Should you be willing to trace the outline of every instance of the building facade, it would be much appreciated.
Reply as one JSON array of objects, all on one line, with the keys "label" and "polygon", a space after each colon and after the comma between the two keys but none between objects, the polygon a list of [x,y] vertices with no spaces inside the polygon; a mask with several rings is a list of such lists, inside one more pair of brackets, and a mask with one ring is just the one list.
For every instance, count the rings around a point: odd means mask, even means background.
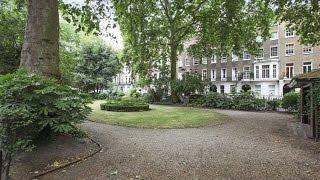
[{"label": "building facade", "polygon": [[[201,74],[203,79],[207,79],[217,86],[217,92],[224,93],[238,92],[245,87],[248,87],[260,97],[271,98],[281,98],[286,91],[286,86],[295,75],[301,74],[319,68],[320,62],[320,48],[302,45],[298,41],[299,37],[290,29],[286,29],[285,24],[279,24],[271,27],[271,36],[267,41],[263,42],[263,45],[259,51],[258,55],[252,55],[247,51],[243,51],[241,55],[239,56],[232,54],[225,55],[213,54],[211,58],[196,59],[188,55],[187,52],[183,52],[179,57],[178,66],[178,78],[182,78],[183,74],[188,72]],[[187,47],[193,43],[192,40],[184,45]]]},{"label": "building facade", "polygon": [[128,66],[124,66],[120,73],[115,76],[113,80],[114,86],[115,91],[119,91],[124,93],[124,94],[128,95],[130,94],[130,90],[134,87],[133,83],[132,74],[130,68]]}]

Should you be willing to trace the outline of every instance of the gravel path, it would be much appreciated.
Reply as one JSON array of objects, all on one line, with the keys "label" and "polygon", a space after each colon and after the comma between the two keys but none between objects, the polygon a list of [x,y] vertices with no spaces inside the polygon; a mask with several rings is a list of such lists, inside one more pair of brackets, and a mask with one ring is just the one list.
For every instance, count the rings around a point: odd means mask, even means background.
[{"label": "gravel path", "polygon": [[303,140],[290,136],[287,129],[287,123],[293,121],[293,117],[287,114],[217,110],[219,112],[229,115],[230,119],[224,124],[211,127],[188,129],[142,129],[128,128],[88,122],[82,126],[105,148],[102,152],[83,162],[47,176],[42,179],[163,179],[320,179],[320,143],[316,143],[311,140]]}]

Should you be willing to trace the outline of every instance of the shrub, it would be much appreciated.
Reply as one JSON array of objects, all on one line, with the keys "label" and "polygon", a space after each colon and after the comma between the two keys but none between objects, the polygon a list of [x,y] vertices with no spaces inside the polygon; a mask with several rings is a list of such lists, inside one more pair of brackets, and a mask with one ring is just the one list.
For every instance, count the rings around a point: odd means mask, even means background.
[{"label": "shrub", "polygon": [[282,100],[282,107],[289,110],[290,111],[297,111],[298,109],[300,94],[296,92],[290,92],[286,94],[285,94]]},{"label": "shrub", "polygon": [[100,106],[101,110],[114,111],[132,112],[133,111],[145,111],[149,110],[149,106],[146,102],[141,99],[135,98],[124,97],[122,98],[115,99],[111,100],[108,100],[104,103],[100,104]]},{"label": "shrub", "polygon": [[233,96],[233,100],[234,106],[233,108],[239,110],[244,110],[248,111],[253,110],[260,110],[263,105],[264,105],[264,101],[263,99],[261,100],[255,97],[253,93],[254,92],[248,91],[242,91],[242,92],[234,94]]},{"label": "shrub", "polygon": [[280,105],[281,104],[281,100],[274,99],[272,100],[267,100],[266,102],[267,106],[266,109],[268,110],[272,110],[273,111],[277,110],[277,109]]},{"label": "shrub", "polygon": [[222,94],[215,92],[209,92],[206,96],[206,101],[204,105],[205,106],[207,107],[218,108],[228,109],[232,107],[232,99],[228,96],[224,94]]},{"label": "shrub", "polygon": [[79,93],[79,92],[67,86],[61,85],[54,80],[45,78],[41,76],[22,70],[18,70],[16,73],[0,76],[0,142],[1,148],[4,152],[6,159],[7,169],[10,164],[11,156],[18,151],[29,151],[33,149],[36,140],[39,136],[57,134],[73,134],[79,131],[75,124],[83,121],[90,112],[92,110],[86,105],[91,102],[91,100],[88,95]]},{"label": "shrub", "polygon": [[110,98],[110,94],[108,93],[101,93],[97,94],[93,94],[94,99],[99,100],[103,100],[108,98],[109,96]]}]

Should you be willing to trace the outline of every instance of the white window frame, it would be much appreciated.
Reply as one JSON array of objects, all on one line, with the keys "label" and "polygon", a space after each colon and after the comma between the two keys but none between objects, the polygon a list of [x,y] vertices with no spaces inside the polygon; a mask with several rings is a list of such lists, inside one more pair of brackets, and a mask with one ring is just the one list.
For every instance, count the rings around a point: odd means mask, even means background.
[{"label": "white window frame", "polygon": [[[295,36],[295,34],[294,30],[293,30],[290,28],[286,28],[285,31],[285,38],[291,38]],[[288,33],[288,31],[292,31],[292,35],[287,35]]]},{"label": "white window frame", "polygon": [[[200,61],[195,58],[193,58],[193,65],[196,66],[200,64],[199,62]],[[197,62],[197,63],[196,64],[196,62]]]},{"label": "white window frame", "polygon": [[[286,43],[285,46],[285,56],[290,56],[295,55],[295,44],[293,43]],[[290,46],[288,45],[294,45],[292,47],[292,53],[288,54],[287,52],[291,50],[291,49],[288,49],[286,48]]]},{"label": "white window frame", "polygon": [[232,62],[234,62],[238,61],[239,58],[236,54],[232,53]]},{"label": "white window frame", "polygon": [[[255,58],[256,60],[261,60],[261,59],[264,59],[264,49],[262,48],[260,48],[258,53],[260,54],[259,56],[255,56]],[[261,54],[261,50],[262,50],[262,54]],[[260,55],[262,55],[261,57]]]},{"label": "white window frame", "polygon": [[272,64],[272,78],[277,78],[277,73],[278,69],[277,71],[277,65],[276,64]]},{"label": "white window frame", "polygon": [[[286,63],[285,66],[285,79],[292,79],[294,75],[294,63]],[[293,74],[291,76],[292,77],[288,77],[287,74],[287,67],[290,67],[289,71],[288,75],[289,74],[289,76],[290,76],[290,74]],[[292,66],[287,66],[287,64],[292,64]]]},{"label": "white window frame", "polygon": [[227,61],[227,55],[225,54],[223,55],[221,55],[221,63],[226,63]]},{"label": "white window frame", "polygon": [[[251,60],[251,56],[249,52],[246,50],[244,51],[243,52],[243,60]],[[250,58],[245,58],[245,52],[247,52],[247,54],[249,57]]]},{"label": "white window frame", "polygon": [[[243,69],[243,78],[244,80],[248,80],[252,77],[250,77],[250,73],[251,67],[249,66],[244,66]],[[248,68],[247,70],[245,69]]]},{"label": "white window frame", "polygon": [[216,69],[211,69],[211,81],[216,81]]},{"label": "white window frame", "polygon": [[217,58],[215,53],[213,53],[211,59],[211,64],[213,64],[217,62]]},{"label": "white window frame", "polygon": [[238,68],[237,67],[233,67],[232,70],[232,79],[233,81],[237,81],[238,79]]},{"label": "white window frame", "polygon": [[261,66],[257,65],[255,67],[255,78],[258,79],[260,78],[260,67]]},{"label": "white window frame", "polygon": [[[308,62],[303,62],[302,65],[302,69],[303,73],[305,73],[309,72],[313,69],[312,66],[314,64],[310,61],[306,61]],[[310,66],[310,70],[307,69],[305,72],[305,68],[309,68]],[[307,63],[311,63],[307,65],[304,64]]]},{"label": "white window frame", "polygon": [[[279,57],[279,48],[276,44],[275,46],[270,46],[270,58],[275,58]],[[277,48],[277,56],[273,56],[272,53],[272,48]]]},{"label": "white window frame", "polygon": [[[226,81],[227,79],[227,69],[225,68],[221,68],[221,81]],[[224,74],[224,72],[225,72],[225,73]]]},{"label": "white window frame", "polygon": [[[207,69],[202,69],[202,80],[206,80],[208,76],[207,75]],[[205,75],[205,76],[204,77],[204,75]]]},{"label": "white window frame", "polygon": [[[270,95],[275,95],[276,91],[276,85],[268,85],[269,96]],[[272,87],[274,88],[269,88]]]},{"label": "white window frame", "polygon": [[[264,79],[269,79],[270,77],[270,64],[268,64],[260,66],[262,67],[261,70],[262,71],[261,78]],[[264,67],[268,67],[269,68],[264,68]]]},{"label": "white window frame", "polygon": [[[270,35],[270,40],[278,40],[279,39],[279,35],[278,31],[273,31],[270,33],[271,37]],[[274,33],[276,33],[276,36],[274,37],[272,37],[273,32]]]},{"label": "white window frame", "polygon": [[307,54],[305,55],[313,53],[313,47],[309,45],[307,46],[303,46],[302,52],[304,53],[302,54]]},{"label": "white window frame", "polygon": [[[255,85],[254,88],[255,88],[254,91],[256,94],[260,96],[261,95],[261,85]],[[256,87],[260,87],[259,89]],[[259,91],[258,92],[258,90],[259,90]]]},{"label": "white window frame", "polygon": [[207,65],[208,61],[208,58],[204,57],[202,59],[202,64]]}]

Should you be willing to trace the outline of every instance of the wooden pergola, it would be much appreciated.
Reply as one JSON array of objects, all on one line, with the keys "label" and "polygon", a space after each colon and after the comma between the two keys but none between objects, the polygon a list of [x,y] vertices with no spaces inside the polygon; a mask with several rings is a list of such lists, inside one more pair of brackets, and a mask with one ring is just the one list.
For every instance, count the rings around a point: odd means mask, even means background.
[{"label": "wooden pergola", "polygon": [[307,136],[307,137],[312,138],[318,141],[320,137],[320,107],[315,99],[319,98],[319,94],[315,94],[316,83],[320,83],[320,69],[316,69],[304,74],[297,76],[290,82],[289,87],[292,88],[300,88],[300,121],[303,128]]}]

